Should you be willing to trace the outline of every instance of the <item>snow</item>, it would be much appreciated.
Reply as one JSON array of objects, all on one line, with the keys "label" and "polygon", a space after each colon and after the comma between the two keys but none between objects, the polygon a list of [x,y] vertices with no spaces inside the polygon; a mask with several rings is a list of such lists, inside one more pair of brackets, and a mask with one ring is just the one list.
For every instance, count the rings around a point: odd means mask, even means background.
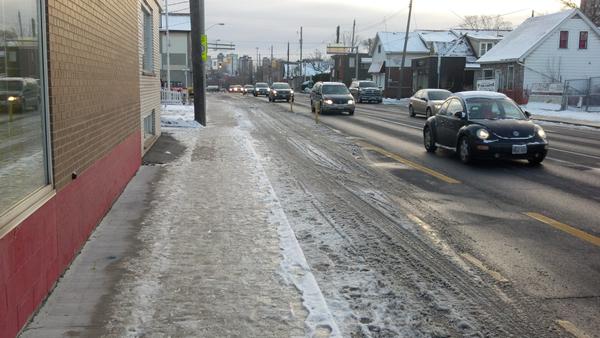
[{"label": "snow", "polygon": [[[406,33],[402,32],[378,32],[377,34],[382,44],[384,50],[389,53],[400,53],[403,51],[405,36]],[[429,50],[420,37],[418,32],[410,32],[407,47],[407,53],[428,53]]]},{"label": "snow", "polygon": [[202,126],[198,122],[194,120],[194,105],[163,105],[161,115],[161,127],[189,128],[201,128]]},{"label": "snow", "polygon": [[530,103],[523,107],[523,108],[533,114],[534,120],[535,118],[542,119],[556,119],[557,122],[569,122],[581,124],[592,123],[600,123],[600,112],[590,112],[570,110],[564,110],[560,111],[560,104],[544,103]]},{"label": "snow", "polygon": [[522,57],[541,40],[554,30],[557,26],[576,11],[574,9],[548,15],[529,18],[517,28],[511,32],[501,41],[477,61],[481,63],[491,63],[495,62],[517,60]]},{"label": "snow", "polygon": [[383,98],[383,102],[382,103],[386,105],[400,105],[398,106],[408,107],[408,105],[410,100],[409,98],[397,99],[387,98]]}]

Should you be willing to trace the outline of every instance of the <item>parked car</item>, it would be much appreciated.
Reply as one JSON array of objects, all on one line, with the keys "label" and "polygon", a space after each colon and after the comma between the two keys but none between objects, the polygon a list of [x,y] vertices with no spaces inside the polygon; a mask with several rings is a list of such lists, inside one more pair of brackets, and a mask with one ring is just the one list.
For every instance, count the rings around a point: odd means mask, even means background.
[{"label": "parked car", "polygon": [[274,102],[277,100],[285,100],[289,102],[294,100],[294,92],[288,83],[280,82],[276,82],[271,85],[269,96],[269,101]]},{"label": "parked car", "polygon": [[[208,85],[207,88],[207,92],[219,92],[219,87],[216,85]],[[193,92],[192,93],[193,95]]]},{"label": "parked car", "polygon": [[501,158],[518,159],[526,159],[532,164],[540,164],[546,156],[549,142],[543,129],[529,119],[530,113],[524,111],[512,100],[503,94],[494,92],[472,91],[456,93],[443,103],[437,115],[431,117],[427,120],[423,130],[424,146],[428,152],[435,152],[438,147],[455,151],[463,163],[468,163],[477,158],[497,159]]},{"label": "parked car", "polygon": [[255,97],[261,95],[268,96],[269,94],[270,89],[267,83],[261,82],[259,82],[255,84],[254,94],[253,92],[253,94]]},{"label": "parked car", "polygon": [[231,93],[242,93],[243,91],[243,87],[240,85],[233,85],[229,87],[228,91]]},{"label": "parked car", "polygon": [[360,103],[365,102],[371,102],[382,103],[382,91],[376,83],[372,81],[362,80],[357,81],[353,81],[350,86],[349,89],[355,100]]},{"label": "parked car", "polygon": [[409,107],[409,113],[411,117],[415,117],[417,113],[418,114],[422,114],[428,117],[436,114],[440,108],[442,104],[448,97],[452,95],[450,91],[442,89],[423,89],[418,91],[410,98]]},{"label": "parked car", "polygon": [[248,94],[253,93],[254,89],[254,86],[252,85],[245,85],[243,89],[243,93],[244,95]]},{"label": "parked car", "polygon": [[343,83],[329,82],[317,82],[313,87],[313,89],[310,95],[311,111],[315,113],[317,106],[321,113],[323,114],[331,112],[347,112],[351,115],[353,115],[355,110],[355,102],[347,87]]},{"label": "parked car", "polygon": [[12,104],[14,113],[20,112],[24,112],[28,110],[37,110],[41,101],[41,94],[40,87],[37,80],[32,78],[9,77],[5,78],[0,78],[0,107],[3,111],[7,111]]}]

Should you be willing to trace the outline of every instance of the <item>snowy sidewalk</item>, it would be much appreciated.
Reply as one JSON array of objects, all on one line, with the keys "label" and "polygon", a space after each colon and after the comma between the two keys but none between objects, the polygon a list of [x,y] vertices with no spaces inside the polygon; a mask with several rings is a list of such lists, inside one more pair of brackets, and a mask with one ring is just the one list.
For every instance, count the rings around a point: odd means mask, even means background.
[{"label": "snowy sidewalk", "polygon": [[[23,333],[22,337],[77,336],[139,337],[144,336],[207,337],[323,337],[340,335],[337,328],[257,155],[250,135],[239,128],[234,112],[226,111],[211,111],[214,117],[207,128],[166,128],[165,132],[172,133],[174,143],[186,148],[176,160],[161,166],[144,166],[130,185],[139,188],[126,190],[59,284],[47,302]],[[119,231],[119,216],[138,210],[141,218],[129,217],[130,233],[118,238],[113,230]],[[147,179],[149,170],[159,170],[145,201],[141,192],[151,181]],[[116,252],[113,264],[90,264],[97,261],[106,262],[107,248]],[[120,251],[112,247],[115,241],[123,242]],[[159,146],[160,152],[170,153],[169,147]],[[91,291],[95,296],[85,297]],[[127,199],[132,203],[119,203]]]}]

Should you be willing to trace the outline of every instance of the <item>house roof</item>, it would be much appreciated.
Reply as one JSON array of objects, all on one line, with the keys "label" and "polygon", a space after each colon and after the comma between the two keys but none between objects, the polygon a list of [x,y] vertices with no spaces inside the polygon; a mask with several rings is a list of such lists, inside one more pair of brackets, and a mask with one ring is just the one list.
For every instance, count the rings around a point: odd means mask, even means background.
[{"label": "house roof", "polygon": [[[405,35],[407,33],[401,32],[378,32],[376,38],[380,40],[382,45],[383,50],[389,53],[402,53],[404,45]],[[407,53],[428,53],[429,50],[419,35],[419,32],[409,32],[407,47]]]},{"label": "house roof", "polygon": [[456,29],[452,29],[451,31],[460,36],[462,35],[466,35],[471,38],[477,39],[488,40],[500,40],[504,38],[508,34],[512,31],[508,30],[483,30],[469,29],[460,28]]},{"label": "house roof", "polygon": [[585,20],[589,21],[577,8],[548,15],[529,18],[518,27],[510,33],[501,41],[477,61],[480,63],[488,63],[507,62],[519,60],[525,57],[532,51],[552,33],[558,27],[566,20],[578,14]]}]

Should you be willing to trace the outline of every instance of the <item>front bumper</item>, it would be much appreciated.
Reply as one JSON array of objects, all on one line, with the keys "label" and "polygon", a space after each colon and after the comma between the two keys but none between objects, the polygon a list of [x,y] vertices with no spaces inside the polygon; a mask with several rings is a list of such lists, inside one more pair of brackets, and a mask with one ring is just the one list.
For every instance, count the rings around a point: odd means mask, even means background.
[{"label": "front bumper", "polygon": [[323,104],[321,107],[321,112],[353,112],[355,109],[355,104]]},{"label": "front bumper", "polygon": [[267,96],[269,95],[269,91],[268,90],[264,90],[260,89],[259,90],[255,90],[254,94],[259,95],[263,95]]},{"label": "front bumper", "polygon": [[[543,159],[547,155],[549,143],[546,140],[532,140],[517,141],[505,140],[489,141],[487,142],[478,140],[472,142],[471,146],[473,157],[485,159],[535,159],[539,158]],[[526,152],[522,153],[514,153],[513,144],[521,148],[526,145]]]},{"label": "front bumper", "polygon": [[279,93],[275,95],[272,95],[272,98],[277,100],[280,99],[293,99],[294,95],[290,93]]}]

